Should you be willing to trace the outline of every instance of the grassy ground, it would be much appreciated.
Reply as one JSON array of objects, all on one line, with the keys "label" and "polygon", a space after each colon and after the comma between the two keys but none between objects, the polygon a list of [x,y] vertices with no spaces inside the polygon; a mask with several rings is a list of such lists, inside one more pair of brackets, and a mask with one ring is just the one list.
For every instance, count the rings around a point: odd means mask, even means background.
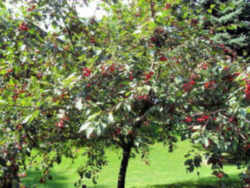
[{"label": "grassy ground", "polygon": [[[131,160],[129,164],[126,182],[127,187],[146,188],[208,188],[215,187],[214,185],[218,184],[217,180],[218,179],[211,175],[211,171],[208,166],[205,166],[200,169],[200,176],[195,175],[197,173],[187,174],[184,165],[184,159],[183,155],[190,149],[190,145],[186,142],[181,142],[173,153],[169,153],[166,147],[164,147],[160,144],[157,144],[152,147],[149,159],[150,165],[146,165],[139,157]],[[74,188],[73,184],[79,178],[76,172],[77,166],[81,163],[81,159],[76,160],[73,164],[65,158],[62,163],[54,167],[52,174],[54,178],[53,180],[49,181],[44,185],[39,183],[39,172],[34,170],[27,172],[27,177],[23,179],[23,183],[30,187],[36,186],[40,188]],[[116,186],[117,175],[118,173],[120,161],[119,156],[119,152],[115,151],[109,151],[108,156],[109,162],[107,167],[104,168],[101,174],[97,185],[93,185],[91,182],[87,182],[88,188],[111,188]],[[238,181],[237,173],[240,171],[231,166],[226,166],[224,170],[230,174],[230,178],[227,183],[227,188],[231,187],[236,188]]]}]

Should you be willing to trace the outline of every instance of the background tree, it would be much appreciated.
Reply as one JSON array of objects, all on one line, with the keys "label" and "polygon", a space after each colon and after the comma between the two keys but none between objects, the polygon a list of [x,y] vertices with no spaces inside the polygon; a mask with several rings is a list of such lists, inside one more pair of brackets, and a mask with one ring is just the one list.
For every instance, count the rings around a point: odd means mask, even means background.
[{"label": "background tree", "polygon": [[249,11],[250,5],[248,1],[244,0],[237,1],[235,0],[217,0],[209,1],[205,0],[199,1],[188,1],[184,0],[183,2],[188,3],[192,8],[196,9],[196,14],[202,16],[206,21],[205,27],[209,30],[214,33],[213,40],[217,43],[223,44],[229,47],[233,50],[237,52],[238,55],[243,55],[248,58],[249,52],[249,46],[250,42],[249,35],[250,37],[249,30],[250,19]]}]

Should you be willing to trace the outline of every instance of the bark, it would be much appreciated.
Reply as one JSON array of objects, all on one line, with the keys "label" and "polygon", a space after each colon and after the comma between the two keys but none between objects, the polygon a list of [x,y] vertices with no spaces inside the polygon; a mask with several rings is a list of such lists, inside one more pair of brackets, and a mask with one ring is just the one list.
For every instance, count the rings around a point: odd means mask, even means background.
[{"label": "bark", "polygon": [[0,180],[0,186],[2,186],[4,188],[20,188],[20,180],[18,175],[19,167],[15,164],[11,166],[9,170],[11,171],[9,171],[4,173],[3,177]]},{"label": "bark", "polygon": [[123,153],[122,160],[121,162],[119,175],[118,180],[118,184],[117,188],[125,188],[125,181],[126,175],[128,164],[130,158],[131,148],[132,150],[132,145],[128,145],[130,146],[123,148]]},{"label": "bark", "polygon": [[4,182],[3,185],[4,188],[12,188],[13,187],[11,182]]},{"label": "bark", "polygon": [[[126,143],[123,142],[125,141],[121,138],[122,143],[117,144],[121,146],[123,150],[123,154],[122,159],[120,166],[120,170],[118,180],[117,188],[125,188],[125,181],[128,164],[130,157],[131,150],[134,145],[134,135],[129,135],[128,138],[128,142]],[[143,122],[145,121],[146,117],[146,112],[155,104],[151,102],[145,106],[144,107],[143,112],[142,112],[140,117],[133,123],[133,131],[136,132],[136,130],[140,128]],[[152,97],[151,95],[150,97]]]},{"label": "bark", "polygon": [[5,167],[6,165],[6,160],[4,158],[0,157],[0,165]]}]

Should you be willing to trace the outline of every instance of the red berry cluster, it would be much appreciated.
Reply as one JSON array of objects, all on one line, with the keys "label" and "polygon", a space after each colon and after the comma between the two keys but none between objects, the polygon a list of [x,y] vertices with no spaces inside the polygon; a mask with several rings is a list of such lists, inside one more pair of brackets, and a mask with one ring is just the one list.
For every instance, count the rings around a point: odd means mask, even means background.
[{"label": "red berry cluster", "polygon": [[115,64],[113,64],[109,67],[108,71],[109,69],[109,73],[110,71],[111,73],[115,71],[116,67],[115,68]]},{"label": "red berry cluster", "polygon": [[140,95],[142,96],[138,96],[137,99],[140,100],[147,100],[148,98],[148,96],[146,95]]},{"label": "red berry cluster", "polygon": [[207,63],[203,63],[201,66],[201,69],[206,70],[208,69],[208,64]]},{"label": "red berry cluster", "polygon": [[215,174],[217,178],[218,177],[220,179],[224,177],[224,173],[220,172],[219,172]]},{"label": "red berry cluster", "polygon": [[209,117],[208,115],[202,115],[201,117],[197,118],[197,122],[201,123],[206,121],[210,118]]},{"label": "red berry cluster", "polygon": [[250,143],[248,144],[244,147],[245,152],[246,151],[250,150]]},{"label": "red berry cluster", "polygon": [[129,80],[133,81],[132,80],[134,79],[133,74],[131,71],[129,74]]},{"label": "red berry cluster", "polygon": [[163,55],[158,59],[161,61],[167,61],[167,58]]},{"label": "red berry cluster", "polygon": [[61,119],[60,121],[56,123],[56,126],[60,128],[63,128],[64,126],[64,121]]},{"label": "red berry cluster", "polygon": [[[203,115],[201,116],[196,119],[197,122],[201,123],[207,121],[210,117],[207,115]],[[193,120],[191,116],[186,116],[184,120],[186,123],[191,123]]]},{"label": "red berry cluster", "polygon": [[171,4],[167,3],[166,2],[165,9],[167,10],[171,8]]},{"label": "red berry cluster", "polygon": [[33,11],[36,7],[36,5],[33,5],[26,10],[29,12]]},{"label": "red berry cluster", "polygon": [[240,75],[240,73],[236,72],[237,73],[230,74],[224,77],[223,79],[229,82],[232,82],[236,77]]},{"label": "red berry cluster", "polygon": [[245,95],[247,100],[250,100],[250,82],[248,82],[247,84],[246,82]]},{"label": "red berry cluster", "polygon": [[192,117],[188,116],[187,116],[184,121],[187,123],[191,123],[192,121]]},{"label": "red berry cluster", "polygon": [[91,75],[91,70],[89,68],[85,67],[83,69],[82,68],[83,76],[88,77]]},{"label": "red berry cluster", "polygon": [[154,72],[150,71],[152,72],[147,73],[145,76],[145,81],[148,82],[151,78],[153,76]]},{"label": "red berry cluster", "polygon": [[28,31],[28,27],[26,23],[22,22],[19,26],[19,30],[24,31]]},{"label": "red berry cluster", "polygon": [[90,43],[95,44],[96,42],[96,40],[94,36],[91,36],[90,39]]},{"label": "red berry cluster", "polygon": [[214,89],[215,87],[216,82],[214,81],[209,81],[205,83],[204,84],[205,89]]},{"label": "red berry cluster", "polygon": [[193,80],[191,80],[187,83],[183,84],[183,87],[182,87],[185,92],[189,92],[193,87],[194,84],[195,86],[195,81]]},{"label": "red berry cluster", "polygon": [[59,122],[56,123],[56,126],[60,128],[63,128],[64,126],[64,122],[69,120],[69,117],[67,116],[65,116],[61,118]]}]

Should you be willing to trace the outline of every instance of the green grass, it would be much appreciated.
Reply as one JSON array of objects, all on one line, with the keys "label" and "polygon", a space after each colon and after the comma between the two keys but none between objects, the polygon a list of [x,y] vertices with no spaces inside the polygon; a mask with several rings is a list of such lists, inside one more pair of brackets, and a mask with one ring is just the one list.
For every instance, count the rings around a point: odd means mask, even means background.
[{"label": "green grass", "polygon": [[[206,188],[215,187],[214,185],[218,184],[217,180],[218,179],[211,175],[211,171],[209,167],[205,166],[200,169],[200,176],[197,176],[196,173],[187,173],[184,164],[184,154],[192,148],[188,142],[181,142],[173,153],[169,153],[166,147],[164,147],[160,144],[157,144],[152,147],[149,158],[150,165],[145,165],[144,161],[141,161],[139,155],[136,159],[131,159],[129,164],[126,181],[127,187],[146,188]],[[77,168],[83,159],[79,158],[73,164],[67,159],[63,159],[63,162],[59,165],[55,166],[52,171],[53,180],[49,181],[45,184],[39,184],[40,175],[39,171],[27,171],[27,177],[23,179],[23,183],[29,187],[31,187],[35,185],[40,188],[74,188],[73,184],[78,178],[76,171]],[[115,151],[110,151],[108,154],[108,164],[102,171],[97,185],[94,185],[90,182],[86,183],[88,188],[109,188],[116,187],[116,184],[120,161],[119,157],[121,152]],[[237,175],[240,171],[231,166],[226,166],[225,171],[230,174],[230,178],[227,183],[227,188],[229,187],[236,188],[239,180]]]}]

